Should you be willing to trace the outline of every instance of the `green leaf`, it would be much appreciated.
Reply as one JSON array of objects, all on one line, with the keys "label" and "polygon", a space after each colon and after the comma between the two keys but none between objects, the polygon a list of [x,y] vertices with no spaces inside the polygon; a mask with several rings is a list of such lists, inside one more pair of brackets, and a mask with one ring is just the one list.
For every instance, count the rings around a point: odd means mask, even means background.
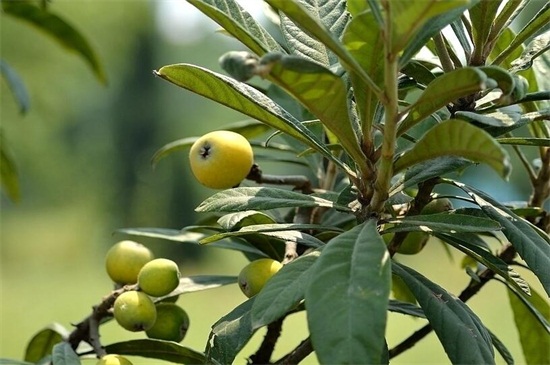
[{"label": "green leaf", "polygon": [[25,352],[24,360],[30,362],[35,363],[47,356],[52,354],[53,347],[57,344],[63,341],[66,336],[68,336],[68,332],[64,327],[56,323],[54,323],[36,333],[27,345]]},{"label": "green leaf", "polygon": [[497,142],[501,144],[519,145],[532,146],[545,146],[550,147],[550,139],[544,138],[539,138],[519,137],[512,137],[508,138],[496,138]]},{"label": "green leaf", "polygon": [[311,15],[297,0],[265,0],[268,4],[284,13],[290,19],[299,27],[323,44],[339,58],[342,65],[352,73],[357,75],[365,85],[373,89],[376,94],[380,95],[381,91],[363,70],[356,60],[346,49],[336,36],[316,18]]},{"label": "green leaf", "polygon": [[0,59],[0,72],[4,77],[19,107],[20,112],[24,114],[27,112],[30,106],[30,99],[26,88],[23,82],[19,76],[14,69],[9,66],[8,63]]},{"label": "green leaf", "polygon": [[443,13],[445,13],[455,8],[468,4],[468,0],[457,0],[443,1],[432,0],[420,1],[398,0],[394,0],[388,3],[389,9],[387,12],[391,23],[391,43],[390,50],[393,55],[397,55],[402,51],[421,28],[426,23],[432,18]]},{"label": "green leaf", "polygon": [[[459,2],[449,2],[459,6],[453,6],[453,9],[431,18],[418,30],[414,36],[408,40],[402,53],[399,62],[401,67],[407,64],[409,60],[417,54],[429,41],[432,38],[447,26],[460,19],[460,18],[467,9],[476,4],[478,0],[471,0],[462,2],[462,3],[466,5],[460,6]],[[403,0],[402,2],[407,2],[407,0]],[[407,23],[412,22],[409,19]],[[435,2],[431,0],[430,3]]]},{"label": "green leaf", "polygon": [[502,93],[501,99],[503,99],[507,96],[512,94],[515,86],[515,82],[514,79],[510,73],[504,69],[496,66],[483,66],[479,68],[490,78],[497,81],[498,86]]},{"label": "green leaf", "polygon": [[512,69],[509,71],[514,73],[520,71],[525,70],[531,67],[534,59],[541,55],[549,49],[550,49],[550,31],[548,31],[534,38],[527,46],[519,58],[511,62]]},{"label": "green leaf", "polygon": [[198,212],[231,212],[251,210],[266,210],[279,208],[316,207],[336,208],[343,211],[349,211],[348,207],[338,206],[328,200],[313,196],[287,190],[277,188],[255,187],[240,187],[219,192],[208,198],[199,205],[195,210]]},{"label": "green leaf", "polygon": [[254,19],[248,12],[241,7],[237,1],[231,0],[189,0],[187,1],[197,8],[203,13],[220,25],[227,32],[233,36],[259,56],[271,51],[282,51],[282,49],[273,37],[259,24]]},{"label": "green leaf", "polygon": [[536,121],[542,121],[550,117],[550,109],[545,109],[538,111],[522,114],[516,111],[506,110],[501,109],[501,110],[492,112],[488,114],[480,114],[469,112],[458,112],[454,115],[458,118],[475,122],[492,136],[499,136],[512,131]]},{"label": "green leaf", "polygon": [[550,22],[550,3],[546,3],[540,10],[518,33],[515,37],[508,45],[492,62],[493,65],[499,65],[508,58],[509,55],[513,53],[516,49],[520,48],[525,41],[541,32],[548,29]]},{"label": "green leaf", "polygon": [[337,76],[327,69],[311,61],[294,56],[288,56],[277,54],[268,54],[260,62],[270,67],[269,79],[292,95],[320,120],[327,129],[336,136],[337,140],[348,154],[358,163],[367,160],[359,146],[358,139],[351,124],[347,104],[347,91],[341,78]]},{"label": "green leaf", "polygon": [[275,224],[276,222],[272,217],[264,213],[252,210],[248,211],[227,214],[218,219],[217,223],[226,231],[236,231],[246,226],[261,224]]},{"label": "green leaf", "polygon": [[102,83],[106,83],[106,76],[102,66],[94,51],[84,36],[71,25],[60,17],[40,7],[34,5],[30,2],[22,1],[1,1],[2,7],[5,13],[27,22],[31,24],[55,39],[61,45],[71,51],[75,52],[83,58],[89,65],[97,77]]},{"label": "green leaf", "polygon": [[79,365],[81,364],[79,356],[77,355],[68,342],[62,342],[57,344],[53,347],[52,356],[52,365]]},{"label": "green leaf", "polygon": [[487,250],[473,243],[474,241],[470,235],[462,233],[458,234],[436,234],[436,237],[458,249],[490,269],[506,280],[506,282],[513,286],[518,290],[530,296],[531,291],[529,286],[525,280],[502,260]]},{"label": "green leaf", "polygon": [[283,266],[281,270],[267,282],[265,286],[255,298],[251,313],[252,328],[256,329],[269,324],[282,317],[297,306],[304,298],[306,288],[309,284],[312,277],[312,266],[317,260],[320,254],[320,250],[316,250],[293,261]]},{"label": "green leaf", "polygon": [[34,361],[33,363],[29,362],[17,360],[14,359],[0,358],[0,365],[35,365]]},{"label": "green leaf", "polygon": [[128,355],[139,356],[148,358],[168,361],[180,364],[204,364],[206,360],[205,355],[174,342],[152,339],[138,339],[122,342],[120,342],[105,346],[105,350],[110,354]]},{"label": "green leaf", "polygon": [[479,319],[464,303],[444,289],[410,268],[393,262],[392,267],[394,273],[402,278],[412,291],[444,348],[449,358],[453,364],[495,364],[494,354],[490,335]]},{"label": "green leaf", "polygon": [[480,91],[486,88],[487,76],[480,70],[476,68],[466,67],[446,73],[432,81],[427,87],[417,101],[410,106],[406,119],[401,122],[398,128],[398,135],[401,135],[411,128],[416,124],[429,116],[433,113],[462,97],[467,96]]},{"label": "green leaf", "polygon": [[482,0],[469,9],[470,21],[472,28],[474,48],[474,59],[481,59],[487,43],[493,24],[496,14],[501,3],[497,1],[492,1]]},{"label": "green leaf", "polygon": [[[312,343],[320,363],[339,364],[380,363],[383,356],[384,338],[391,281],[390,259],[383,240],[378,233],[375,220],[370,220],[365,223],[357,226],[328,242],[312,269],[312,277],[314,277],[306,291],[305,302]],[[327,318],[331,318],[331,325],[327,326]]]},{"label": "green leaf", "polygon": [[208,98],[260,121],[293,137],[321,153],[341,167],[350,175],[354,174],[349,167],[336,158],[331,152],[314,134],[291,115],[258,90],[248,85],[198,66],[187,64],[177,64],[163,67],[154,73],[160,77],[181,87]]},{"label": "green leaf", "polygon": [[455,181],[450,183],[456,186],[466,192],[484,212],[488,216],[498,222],[502,226],[504,234],[530,268],[541,282],[547,294],[550,295],[550,238],[547,233],[538,230],[532,224],[515,214],[510,210],[498,202],[477,189]]},{"label": "green leaf", "polygon": [[402,178],[397,181],[391,188],[389,193],[391,197],[404,189],[415,186],[422,182],[434,177],[439,177],[451,172],[463,169],[472,164],[472,162],[460,157],[452,156],[443,156],[424,162],[416,164],[407,170]]},{"label": "green leaf", "polygon": [[386,223],[393,224],[392,228],[385,229],[383,233],[416,231],[433,232],[472,232],[476,233],[481,232],[488,232],[500,230],[501,226],[493,220],[479,217],[462,214],[452,213],[443,213],[423,215],[408,216],[404,218],[392,219],[388,219]]},{"label": "green leaf", "polygon": [[6,140],[5,142],[4,134],[2,130],[0,130],[0,184],[2,188],[6,194],[12,201],[17,202],[20,198],[20,194],[19,179],[16,165],[11,155],[7,149]]},{"label": "green leaf", "polygon": [[[548,331],[541,324],[528,308],[518,296],[510,291],[508,291],[509,298],[514,317],[515,324],[519,334],[520,341],[525,359],[527,364],[546,364],[550,363],[550,337]],[[528,300],[538,311],[544,318],[550,318],[550,307],[547,301],[539,295],[536,291],[532,291],[532,295]]]},{"label": "green leaf", "polygon": [[503,358],[505,361],[507,365],[514,365],[515,363],[514,359],[511,353],[495,334],[488,330],[489,334],[490,334],[493,345],[495,348]]},{"label": "green leaf", "polygon": [[184,277],[180,278],[180,282],[178,286],[174,291],[170,293],[170,296],[174,296],[182,294],[206,290],[218,288],[227,285],[237,283],[237,276],[203,275],[199,275],[197,276],[192,276]]},{"label": "green leaf", "polygon": [[255,332],[252,328],[251,323],[251,311],[255,298],[255,296],[236,307],[228,314],[221,318],[213,325],[205,351],[207,359],[205,363],[209,363],[211,360],[215,360],[222,364],[231,364],[240,350],[245,346]]},{"label": "green leaf", "polygon": [[[338,58],[322,43],[301,30],[293,21],[283,14],[281,17],[281,29],[289,47],[292,53],[327,67],[331,66],[338,63]],[[349,19],[349,14],[346,10],[346,2],[338,0],[323,1],[317,0],[301,0],[300,2],[312,18],[316,19],[327,28],[330,33],[337,37],[340,37]]]},{"label": "green leaf", "polygon": [[[353,57],[357,59],[360,65],[378,87],[382,87],[384,80],[384,66],[383,43],[382,35],[372,12],[365,12],[353,17],[345,31],[343,38],[343,43]],[[361,88],[362,92],[355,92],[354,94],[358,108],[362,125],[361,130],[365,132],[369,131],[378,101],[377,95],[368,88]],[[355,89],[360,85],[354,76],[351,79]]]},{"label": "green leaf", "polygon": [[413,148],[404,153],[394,164],[394,171],[398,172],[406,168],[431,159],[442,156],[452,156],[463,157],[476,162],[486,163],[504,178],[509,176],[511,167],[508,154],[501,145],[497,142],[486,132],[466,122],[456,119],[452,119],[439,124],[432,128],[415,144]]},{"label": "green leaf", "polygon": [[[404,302],[397,300],[390,299],[388,307],[389,311],[402,314],[420,318],[426,318],[422,309],[414,304],[408,302]],[[416,299],[415,300],[416,303]]]}]

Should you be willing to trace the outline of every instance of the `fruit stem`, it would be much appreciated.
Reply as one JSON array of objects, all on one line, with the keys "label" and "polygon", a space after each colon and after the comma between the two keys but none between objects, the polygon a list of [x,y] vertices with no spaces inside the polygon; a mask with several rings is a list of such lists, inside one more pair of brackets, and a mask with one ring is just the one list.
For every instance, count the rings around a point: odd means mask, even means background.
[{"label": "fruit stem", "polygon": [[301,190],[304,194],[308,194],[313,193],[312,186],[310,180],[306,176],[300,175],[271,175],[265,174],[264,175],[258,164],[254,164],[251,169],[246,179],[254,181],[259,184],[287,185],[291,185],[295,187],[296,190]]}]

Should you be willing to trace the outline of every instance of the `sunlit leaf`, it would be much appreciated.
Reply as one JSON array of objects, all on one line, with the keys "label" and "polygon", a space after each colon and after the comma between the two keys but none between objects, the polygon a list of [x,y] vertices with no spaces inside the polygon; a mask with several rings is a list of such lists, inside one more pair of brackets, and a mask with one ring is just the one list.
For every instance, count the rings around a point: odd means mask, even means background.
[{"label": "sunlit leaf", "polygon": [[488,232],[500,230],[500,226],[495,220],[462,214],[452,213],[441,213],[435,214],[410,216],[403,218],[388,219],[387,222],[393,226],[384,230],[384,233],[413,231],[436,232]]},{"label": "sunlit leaf", "polygon": [[312,277],[312,265],[316,262],[321,252],[316,250],[309,254],[302,256],[286,265],[273,277],[267,282],[265,286],[256,297],[251,312],[253,328],[259,328],[268,324],[280,318],[298,305],[304,298],[306,288],[309,284]]},{"label": "sunlit leaf", "polygon": [[205,355],[174,342],[152,339],[139,339],[116,343],[105,346],[105,350],[110,354],[126,355],[139,356],[154,359],[169,361],[173,363],[184,364],[201,364],[205,363],[206,359]]},{"label": "sunlit leaf", "polygon": [[251,309],[255,299],[254,297],[239,305],[226,315],[221,318],[212,326],[212,330],[205,350],[206,356],[206,361],[200,363],[209,363],[212,359],[222,364],[231,364],[240,350],[246,345],[254,333],[251,323]]},{"label": "sunlit leaf", "polygon": [[201,67],[189,64],[177,64],[163,67],[155,73],[169,82],[208,98],[260,121],[293,137],[320,152],[345,170],[348,174],[353,175],[352,171],[332,154],[320,140],[311,132],[290,114],[262,93],[248,85]]},{"label": "sunlit leaf", "polygon": [[[365,223],[357,226],[328,242],[312,269],[314,279],[306,290],[305,302],[311,339],[320,363],[333,364],[379,363],[383,357],[384,337],[391,282],[390,259],[383,240],[378,233],[375,220],[370,220]],[[326,319],[331,318],[331,325],[327,326]]]},{"label": "sunlit leaf", "polygon": [[34,5],[33,3],[25,1],[1,1],[2,8],[5,13],[24,21],[28,22],[56,40],[61,45],[71,51],[75,52],[83,58],[89,65],[97,77],[102,83],[106,83],[106,76],[102,66],[94,51],[84,36],[70,24],[60,17],[40,7]]},{"label": "sunlit leaf", "polygon": [[464,303],[441,287],[426,278],[412,269],[393,262],[392,267],[394,273],[401,277],[412,291],[444,348],[449,358],[453,364],[495,364],[492,342],[488,332],[479,319]]},{"label": "sunlit leaf", "polygon": [[247,11],[242,8],[236,0],[187,0],[190,3],[221,26],[227,32],[233,36],[258,55],[262,55],[270,51],[281,51],[282,49],[272,36],[258,23],[254,19]]},{"label": "sunlit leaf", "polygon": [[251,210],[266,210],[287,207],[324,207],[335,208],[345,211],[349,211],[348,207],[337,206],[331,201],[317,197],[296,192],[277,188],[255,187],[240,187],[219,192],[202,202],[196,209],[197,212],[233,212]]},{"label": "sunlit leaf", "polygon": [[499,65],[506,59],[527,40],[533,36],[538,34],[542,31],[547,30],[550,23],[550,3],[546,3],[534,17],[520,30],[512,41],[508,45],[492,62],[493,65]]},{"label": "sunlit leaf", "polygon": [[472,41],[474,45],[474,59],[478,60],[481,58],[486,46],[493,24],[494,20],[501,2],[495,1],[481,1],[469,9],[470,22],[472,27],[472,31],[473,37]]},{"label": "sunlit leaf", "polygon": [[221,227],[227,231],[234,231],[238,230],[243,227],[251,225],[264,224],[275,224],[276,222],[272,217],[264,213],[257,211],[252,210],[248,211],[240,212],[235,213],[227,214],[221,217],[217,222]]},{"label": "sunlit leaf", "polygon": [[430,83],[415,103],[411,105],[409,112],[405,120],[401,122],[398,128],[398,134],[401,135],[411,128],[416,124],[450,103],[460,98],[482,90],[486,87],[487,76],[477,68],[465,67],[444,74]]},{"label": "sunlit leaf", "polygon": [[58,343],[62,342],[68,335],[68,331],[58,323],[54,323],[49,326],[36,333],[27,345],[25,352],[24,360],[34,363],[37,362],[46,356],[51,355],[53,347]]},{"label": "sunlit leaf", "polygon": [[467,4],[468,0],[458,0],[444,1],[430,0],[420,1],[398,0],[393,0],[387,4],[390,6],[388,12],[391,23],[391,46],[390,50],[392,54],[396,55],[405,48],[410,39],[414,37],[424,24],[430,21],[430,19],[438,15],[449,11],[453,9]]},{"label": "sunlit leaf", "polygon": [[463,157],[476,162],[486,163],[490,166],[503,177],[507,178],[510,172],[511,167],[508,154],[499,143],[492,138],[488,133],[466,122],[456,119],[451,119],[433,127],[415,144],[413,148],[404,153],[394,164],[395,171],[400,171],[421,162],[442,156],[452,156]]},{"label": "sunlit leaf", "polygon": [[180,282],[177,288],[169,294],[172,296],[188,293],[206,290],[213,289],[223,286],[236,283],[238,278],[234,276],[206,275],[199,275],[195,276],[191,276],[185,277],[180,278]]},{"label": "sunlit leaf", "polygon": [[[548,332],[532,313],[522,300],[519,299],[518,296],[510,291],[507,291],[509,298],[517,330],[518,330],[520,341],[525,359],[527,364],[546,364],[550,363],[550,336]],[[550,318],[550,307],[547,301],[539,295],[536,291],[532,291],[531,297],[527,299],[538,311],[544,318]]]}]

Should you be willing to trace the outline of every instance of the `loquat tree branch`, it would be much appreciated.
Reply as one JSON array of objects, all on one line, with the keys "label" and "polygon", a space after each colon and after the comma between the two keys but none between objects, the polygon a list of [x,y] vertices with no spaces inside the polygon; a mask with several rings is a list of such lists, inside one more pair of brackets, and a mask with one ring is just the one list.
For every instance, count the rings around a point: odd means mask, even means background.
[{"label": "loquat tree branch", "polygon": [[287,365],[298,364],[310,354],[313,352],[313,346],[309,337],[304,340],[293,350],[288,354],[279,360],[274,363],[276,364],[283,365]]},{"label": "loquat tree branch", "polygon": [[259,348],[256,353],[250,356],[249,363],[250,365],[255,364],[269,364],[272,355],[277,341],[281,334],[282,326],[284,319],[284,317],[267,326],[267,332]]},{"label": "loquat tree branch", "polygon": [[301,175],[272,175],[264,174],[258,165],[254,164],[251,169],[246,179],[253,181],[259,184],[289,185],[294,186],[295,190],[301,190],[305,194],[309,194],[313,193],[311,181],[305,176]]}]

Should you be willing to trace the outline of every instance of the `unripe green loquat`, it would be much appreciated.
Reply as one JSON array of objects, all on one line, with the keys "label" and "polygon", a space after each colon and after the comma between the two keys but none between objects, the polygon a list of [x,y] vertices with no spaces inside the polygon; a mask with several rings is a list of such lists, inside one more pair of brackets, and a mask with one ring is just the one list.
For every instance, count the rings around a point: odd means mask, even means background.
[{"label": "unripe green loquat", "polygon": [[157,318],[154,325],[150,329],[146,331],[146,335],[150,338],[155,339],[160,339],[170,341],[181,342],[184,338],[188,330],[190,321],[186,312],[179,306],[173,303],[159,303],[156,305],[157,313]]},{"label": "unripe green loquat", "polygon": [[275,260],[267,258],[263,258],[251,262],[242,269],[239,275],[238,280],[239,286],[243,293],[249,298],[254,296],[260,292],[265,285],[267,281],[281,269],[283,265],[279,262]]},{"label": "unripe green loquat", "polygon": [[104,356],[98,361],[96,365],[133,365],[128,359],[124,357],[119,355],[110,354]]},{"label": "unripe green loquat", "polygon": [[145,264],[153,259],[153,253],[146,247],[133,241],[125,240],[117,243],[110,248],[106,255],[105,264],[107,273],[112,280],[117,283],[122,285],[129,284],[135,284],[137,281],[138,273]]},{"label": "unripe green loquat", "polygon": [[167,259],[160,258],[151,261],[144,265],[140,271],[138,277],[138,285],[141,290],[147,294],[156,297],[160,297],[169,294],[179,285],[180,273],[178,266],[174,261]]},{"label": "unripe green loquat", "polygon": [[155,305],[149,296],[142,292],[136,291],[128,291],[119,295],[115,301],[114,306],[114,317],[119,325],[129,331],[135,332],[148,330],[150,328],[154,325],[156,318],[156,309]]}]

